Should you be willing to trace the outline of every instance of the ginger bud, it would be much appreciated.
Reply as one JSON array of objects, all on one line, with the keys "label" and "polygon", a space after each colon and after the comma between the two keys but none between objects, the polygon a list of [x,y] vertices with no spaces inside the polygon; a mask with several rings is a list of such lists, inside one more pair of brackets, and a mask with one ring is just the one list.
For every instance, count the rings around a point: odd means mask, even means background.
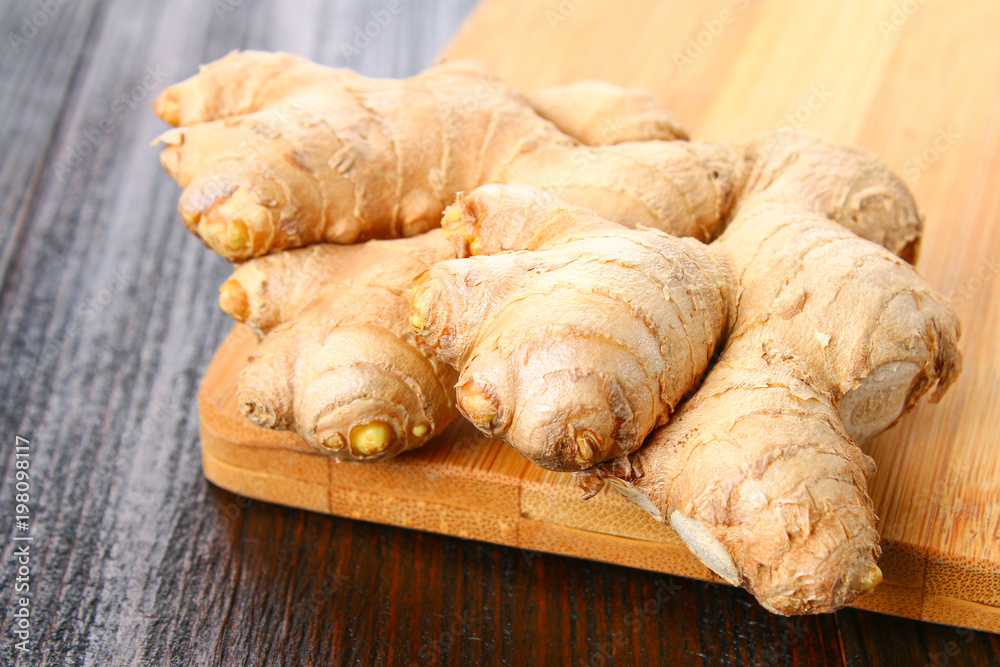
[{"label": "ginger bud", "polygon": [[222,310],[239,322],[245,322],[249,314],[249,304],[247,294],[238,280],[230,278],[220,287],[219,304]]},{"label": "ginger bud", "polygon": [[238,220],[234,220],[229,223],[227,230],[227,237],[226,244],[228,248],[235,251],[240,250],[246,247],[249,240],[249,236],[246,225],[242,222]]},{"label": "ginger bud", "polygon": [[414,286],[410,307],[409,320],[411,326],[418,334],[422,331],[427,321],[427,317],[437,300],[439,291],[432,282],[428,281],[426,272],[419,278]]},{"label": "ginger bud", "polygon": [[356,426],[350,431],[350,445],[352,450],[359,455],[372,455],[384,451],[390,443],[393,434],[389,425],[381,421],[374,421],[370,423]]},{"label": "ginger bud", "polygon": [[499,407],[493,398],[476,385],[469,384],[461,389],[459,401],[461,410],[478,428],[486,430],[491,428],[491,424],[499,413]]},{"label": "ginger bud", "polygon": [[322,440],[322,446],[327,449],[335,451],[342,449],[345,443],[343,436],[338,433],[335,433]]},{"label": "ginger bud", "polygon": [[862,581],[862,587],[861,592],[865,593],[869,592],[875,588],[881,583],[883,578],[881,569],[875,565],[874,569],[867,578]]}]

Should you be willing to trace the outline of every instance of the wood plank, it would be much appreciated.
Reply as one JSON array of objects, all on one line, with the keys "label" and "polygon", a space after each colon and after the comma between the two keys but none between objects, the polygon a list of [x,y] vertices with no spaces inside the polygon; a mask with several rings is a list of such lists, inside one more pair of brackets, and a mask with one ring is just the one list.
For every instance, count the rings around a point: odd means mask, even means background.
[{"label": "wood plank", "polygon": [[[98,3],[93,0],[65,6],[54,6],[38,15],[39,7],[5,3],[0,9],[0,25],[9,26],[4,37],[4,56],[0,61],[0,146],[5,147],[0,157],[0,183],[4,184],[6,192],[0,205],[0,285],[17,278],[9,273],[39,202],[39,183],[50,176],[50,164],[54,157],[54,141],[64,108],[78,87],[74,77],[81,67],[87,44],[93,37],[93,29],[99,22]],[[45,58],[39,55],[57,50],[59,57]]]}]

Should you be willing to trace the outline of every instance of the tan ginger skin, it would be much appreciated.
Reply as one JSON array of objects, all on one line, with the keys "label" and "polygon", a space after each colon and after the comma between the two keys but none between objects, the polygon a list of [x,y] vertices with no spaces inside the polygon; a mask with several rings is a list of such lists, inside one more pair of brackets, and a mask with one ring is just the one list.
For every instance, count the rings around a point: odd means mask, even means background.
[{"label": "tan ginger skin", "polygon": [[411,324],[442,359],[460,370],[456,393],[461,410],[483,433],[506,440],[536,464],[555,470],[579,470],[637,449],[652,429],[665,423],[676,405],[700,380],[728,323],[726,291],[731,281],[729,265],[719,264],[704,244],[653,230],[628,230],[582,207],[570,206],[539,190],[525,187],[486,185],[460,201],[445,214],[445,231],[462,244],[468,237],[480,253],[497,253],[435,264],[414,288]]},{"label": "tan ginger skin", "polygon": [[711,249],[729,257],[739,281],[738,302],[725,347],[699,389],[641,449],[590,474],[590,483],[605,476],[672,527],[709,567],[728,582],[748,588],[769,610],[783,614],[824,612],[839,608],[878,583],[879,538],[867,483],[875,471],[874,462],[857,447],[896,422],[928,389],[935,388],[935,401],[961,371],[958,319],[908,263],[799,204],[762,198],[742,203],[735,218]]},{"label": "tan ginger skin", "polygon": [[[245,215],[226,218],[233,210],[236,172],[247,172],[248,187],[265,187],[260,173],[293,139],[316,148],[315,161],[327,153],[359,153],[350,170],[336,178],[350,178],[359,193],[376,192],[374,157],[365,137],[376,117],[345,113],[343,106],[357,103],[360,93],[352,87],[362,81],[379,100],[380,90],[408,96],[433,90],[452,106],[440,102],[441,123],[462,126],[441,136],[415,137],[417,154],[432,148],[448,157],[471,146],[467,133],[486,124],[520,123],[573,150],[562,155],[577,162],[537,169],[538,178],[549,178],[555,189],[580,188],[582,198],[606,195],[601,171],[567,180],[569,169],[593,164],[591,170],[620,165],[623,155],[604,157],[566,136],[534,112],[527,101],[474,62],[445,65],[408,81],[372,81],[346,70],[331,70],[287,54],[234,53],[203,68],[200,74],[167,90],[156,102],[156,110],[168,123],[194,126],[164,134],[163,164],[182,184],[194,179],[181,201],[182,217],[209,245],[231,259],[242,258],[225,245],[234,238],[243,243]],[[455,416],[452,369],[420,345],[409,345],[428,357],[435,372],[427,374],[413,364],[397,369],[391,355],[355,341],[342,357],[331,352],[347,338],[335,317],[323,317],[333,307],[325,285],[334,282],[340,304],[348,304],[354,318],[390,321],[393,315],[371,301],[365,277],[386,271],[384,257],[329,246],[309,253],[282,253],[246,262],[221,289],[220,305],[227,313],[251,326],[263,341],[239,379],[239,407],[250,420],[264,427],[294,430],[319,450],[340,459],[375,461],[419,446],[441,431]],[[539,91],[531,100],[545,116],[588,145],[610,145],[638,139],[673,139],[687,135],[650,92],[593,81],[582,81]],[[677,186],[660,198],[663,210],[693,202],[700,212],[687,215],[684,224],[705,238],[717,232],[711,221],[725,205],[713,180],[686,183],[701,199]],[[350,146],[316,140],[314,123],[287,122],[275,132],[262,131],[262,126],[306,109],[329,111],[329,122],[349,129]],[[699,160],[698,148],[689,151],[659,141],[661,151],[652,162],[669,170]],[[612,199],[623,219],[650,220],[638,194],[622,183],[622,195]],[[440,194],[441,202],[451,202],[459,183],[475,183],[466,153],[459,152],[450,183]],[[242,159],[230,160],[215,152],[225,132],[236,133],[240,127]],[[379,401],[320,393],[333,380],[383,397]],[[399,290],[424,268],[409,262],[401,265],[391,279]],[[366,217],[364,226],[388,214],[393,194],[371,196],[376,218]],[[218,197],[208,214],[190,216],[185,201]],[[327,341],[324,354],[310,327],[339,333]],[[399,317],[387,328],[397,337],[414,337]],[[379,357],[383,369],[377,374],[367,365],[348,363],[350,353],[363,362]],[[413,233],[409,226],[404,230],[368,229],[361,237]],[[306,224],[315,224],[317,208],[300,202]],[[510,144],[516,133],[501,139],[494,127],[487,132],[498,147]],[[703,157],[710,160],[733,149],[706,146]],[[417,387],[418,402],[391,377],[402,374],[405,385]],[[408,115],[393,111],[405,131],[417,130]],[[440,231],[425,259],[436,262]],[[523,164],[531,165],[533,148],[521,146]],[[284,163],[303,164],[300,153],[284,155]],[[407,177],[406,187],[418,190],[426,183]],[[294,182],[278,183],[283,191],[297,193]],[[184,181],[177,170],[182,163],[191,171]],[[498,152],[483,151],[482,159],[497,160]],[[266,169],[277,184],[282,169]],[[363,106],[377,116],[378,101]],[[429,390],[445,380],[446,393]],[[309,96],[331,98],[325,107]],[[352,258],[370,257],[372,267]],[[384,253],[390,247],[370,243]],[[437,208],[432,225],[440,224]],[[285,325],[270,336],[275,324]]]},{"label": "tan ginger skin", "polygon": [[[639,448],[651,429],[666,423],[678,402],[698,385],[725,330],[739,293],[728,268],[729,252],[716,252],[687,265],[679,259],[707,252],[702,244],[651,231],[627,231],[580,207],[571,207],[535,189],[490,185],[461,198],[444,216],[444,227],[460,255],[480,254],[488,256],[442,263],[433,267],[414,292],[411,322],[426,341],[459,370],[458,403],[464,414],[487,434],[504,439],[537,464],[556,470],[581,470]],[[737,153],[748,158],[733,170],[747,173],[740,192],[725,195],[745,207],[746,201],[794,203],[812,215],[836,220],[847,228],[898,253],[912,257],[919,237],[920,219],[905,186],[873,154],[807,133],[774,133]]]},{"label": "tan ginger skin", "polygon": [[242,412],[253,422],[266,428],[291,429],[320,451],[345,460],[379,460],[422,445],[458,416],[454,401],[455,371],[436,357],[408,326],[409,288],[415,277],[437,262],[456,256],[440,229],[417,237],[345,246],[321,244],[253,259],[239,266],[220,291],[220,306],[235,318],[249,325],[262,339],[240,376],[237,397]]},{"label": "tan ginger skin", "polygon": [[[593,493],[606,480],[675,530],[704,563],[728,582],[748,588],[769,610],[783,614],[824,612],[841,607],[879,583],[877,522],[866,487],[875,463],[857,447],[893,424],[931,388],[939,398],[961,370],[958,319],[907,262],[814,210],[826,206],[827,198],[795,199],[787,182],[761,166],[749,182],[767,184],[742,200],[725,233],[706,250],[727,272],[716,272],[725,332],[722,351],[695,394],[635,452],[581,474],[581,483]],[[620,299],[605,300],[629,258],[603,236],[608,233],[591,213],[553,201],[537,190],[493,185],[476,190],[445,214],[445,227],[462,253],[470,248],[501,254],[437,263],[414,291],[411,322],[445,359],[459,361],[459,406],[477,425],[546,467],[572,467],[571,457],[552,452],[581,452],[578,434],[618,433],[599,425],[613,425],[623,412],[641,420],[642,404],[623,391],[600,392],[607,387],[628,386],[630,364],[645,362],[653,319],[642,314],[640,289],[626,303],[646,327],[623,326]],[[900,252],[913,252],[911,209],[883,200],[866,215],[851,214],[844,222]],[[572,247],[592,238],[612,268],[595,279],[571,267],[594,260]],[[878,189],[869,181],[886,170],[843,169],[854,176],[839,191],[895,192],[896,184]],[[530,332],[518,331],[511,346],[502,344],[521,308],[532,314]],[[585,452],[594,454],[632,445],[587,440]],[[534,381],[552,372],[575,377],[580,386]],[[802,137],[796,151],[825,150],[829,141]],[[602,357],[591,349],[592,340],[614,340],[618,348]],[[872,158],[863,150],[843,148],[838,158],[863,162]],[[524,265],[521,281],[507,279],[512,261]],[[548,296],[549,312],[530,304],[539,292]],[[548,275],[569,269],[559,292]],[[685,368],[685,357],[675,351],[664,359]],[[541,248],[533,253],[513,250],[521,244]],[[679,277],[680,286],[694,283],[689,272]],[[587,317],[558,317],[586,308]],[[559,322],[565,329],[556,332],[546,322]]]},{"label": "tan ginger skin", "polygon": [[[361,278],[382,260],[343,261],[349,248],[326,245],[254,259],[238,269],[219,295],[224,308],[265,336],[240,384],[241,408],[261,425],[295,429],[315,446],[338,457],[371,461],[419,446],[455,414],[448,361],[458,366],[458,406],[478,425],[549,468],[581,470],[580,482],[592,492],[608,481],[672,527],[718,576],[749,589],[769,610],[785,614],[834,610],[878,583],[878,536],[866,485],[874,463],[856,447],[897,421],[930,388],[939,396],[960,371],[957,320],[905,261],[915,260],[922,221],[904,185],[873,154],[805,133],[771,133],[746,146],[679,141],[687,136],[650,94],[587,81],[522,97],[475,63],[444,64],[405,81],[375,81],[285,55],[247,52],[230,55],[159,97],[156,112],[179,128],[164,134],[163,164],[185,189],[180,208],[186,225],[226,258],[240,260],[311,243],[415,235],[436,225],[457,192],[470,192],[444,214],[444,226],[459,255],[489,256],[412,263],[391,277]],[[371,242],[362,247],[430,242],[438,251],[445,247],[439,232],[404,241]],[[484,183],[522,183],[543,188],[564,202],[536,190]],[[386,373],[358,375],[357,359]],[[662,232],[709,241],[725,231],[709,248]],[[384,305],[369,290],[400,294]],[[420,273],[408,312],[406,290]]]},{"label": "tan ginger skin", "polygon": [[[476,62],[464,61],[442,64],[406,80],[372,80],[348,70],[330,69],[293,55],[238,51],[202,68],[201,73],[164,91],[154,103],[157,114],[177,127],[161,135],[163,166],[184,189],[178,208],[187,227],[219,254],[234,261],[319,242],[353,243],[367,239],[412,236],[438,226],[442,212],[458,193],[492,181],[527,183],[550,190],[567,201],[592,208],[606,218],[634,226],[640,224],[706,240],[716,236],[731,204],[725,198],[737,159],[731,146],[695,142],[625,141],[621,139],[674,139],[685,134],[650,94],[590,81],[538,93],[544,112],[588,141],[611,145],[587,146],[538,114],[527,99]],[[581,86],[594,97],[590,107],[557,104],[580,99]]]}]

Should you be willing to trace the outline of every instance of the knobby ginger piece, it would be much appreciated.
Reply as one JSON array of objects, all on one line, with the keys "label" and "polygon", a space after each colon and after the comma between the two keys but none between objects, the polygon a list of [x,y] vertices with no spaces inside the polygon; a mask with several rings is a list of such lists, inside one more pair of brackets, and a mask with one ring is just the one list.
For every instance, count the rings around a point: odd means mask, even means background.
[{"label": "knobby ginger piece", "polygon": [[379,460],[421,446],[457,417],[454,395],[456,372],[415,335],[407,323],[410,286],[416,276],[438,262],[455,256],[441,229],[417,237],[344,246],[321,244],[253,259],[239,266],[220,291],[220,306],[236,319],[249,325],[262,339],[240,375],[237,394],[240,409],[252,422],[267,428],[293,430],[317,450],[343,460]]},{"label": "knobby ginger piece", "polygon": [[[161,135],[161,161],[168,172],[184,189],[178,208],[187,227],[220,255],[234,261],[319,242],[353,243],[369,239],[413,236],[438,226],[443,209],[460,193],[487,183],[527,183],[550,190],[567,201],[592,208],[602,216],[633,226],[641,224],[707,240],[718,234],[720,221],[728,214],[732,184],[741,177],[739,155],[734,147],[681,141],[621,141],[621,127],[627,127],[629,138],[648,139],[685,136],[668,112],[648,95],[608,85],[591,88],[592,104],[581,102],[585,89],[559,106],[548,97],[544,108],[565,130],[582,134],[581,142],[538,114],[529,100],[473,60],[445,63],[405,80],[372,80],[351,71],[327,68],[288,53],[235,52],[202,68],[198,75],[165,90],[155,102],[156,113],[177,127]],[[597,127],[619,127],[603,139],[591,124],[597,118]],[[630,110],[626,105],[639,97],[642,105]],[[586,141],[613,144],[588,146]]]},{"label": "knobby ginger piece", "polygon": [[471,245],[484,253],[512,247],[529,249],[436,263],[414,288],[411,324],[440,357],[460,370],[456,394],[461,411],[484,433],[507,441],[535,463],[554,470],[579,470],[637,449],[651,429],[666,422],[675,405],[701,380],[727,322],[733,278],[727,264],[719,263],[704,244],[653,230],[628,230],[582,207],[568,205],[539,190],[515,186],[487,185],[462,198],[445,216],[446,231],[461,244],[472,236]]}]

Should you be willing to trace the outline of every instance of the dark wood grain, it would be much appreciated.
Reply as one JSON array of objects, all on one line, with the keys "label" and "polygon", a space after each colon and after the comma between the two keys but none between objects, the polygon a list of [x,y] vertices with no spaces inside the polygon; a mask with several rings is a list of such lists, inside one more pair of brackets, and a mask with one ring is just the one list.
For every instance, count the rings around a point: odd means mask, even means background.
[{"label": "dark wood grain", "polygon": [[[210,486],[201,477],[195,406],[196,385],[231,322],[215,307],[215,292],[229,268],[182,229],[175,210],[178,189],[162,171],[149,141],[165,128],[150,112],[150,100],[162,88],[234,48],[284,49],[381,77],[413,74],[430,62],[471,7],[471,0],[403,3],[404,10],[357,55],[341,48],[382,3],[279,1],[51,2],[43,25],[24,41],[13,38],[46,4],[20,0],[0,5],[4,41],[0,48],[0,239],[0,438],[0,530],[6,536],[30,536],[31,633],[27,653],[15,649],[15,540],[5,539],[0,567],[0,664],[134,665],[469,664],[686,664],[919,665],[1000,664],[998,637],[850,610],[833,615],[787,620],[767,614],[743,591],[650,573],[374,525],[251,502]],[[30,531],[15,526],[15,435],[30,440]]]}]

